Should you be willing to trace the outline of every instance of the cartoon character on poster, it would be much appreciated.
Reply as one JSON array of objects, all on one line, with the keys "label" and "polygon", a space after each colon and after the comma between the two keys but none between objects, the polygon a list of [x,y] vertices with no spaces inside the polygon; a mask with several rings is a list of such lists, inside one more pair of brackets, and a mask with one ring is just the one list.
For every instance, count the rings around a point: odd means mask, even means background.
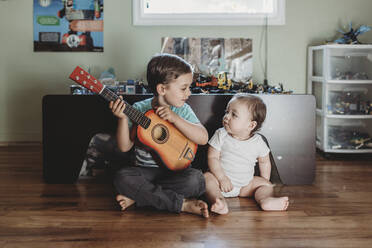
[{"label": "cartoon character on poster", "polygon": [[84,51],[103,52],[103,0],[34,0],[34,51]]}]

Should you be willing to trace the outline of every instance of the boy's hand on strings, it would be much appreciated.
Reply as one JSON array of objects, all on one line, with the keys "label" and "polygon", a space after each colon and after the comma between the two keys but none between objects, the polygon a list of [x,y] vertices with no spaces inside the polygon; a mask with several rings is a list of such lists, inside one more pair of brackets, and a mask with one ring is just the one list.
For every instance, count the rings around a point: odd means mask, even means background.
[{"label": "boy's hand on strings", "polygon": [[230,179],[226,176],[222,177],[224,178],[219,179],[220,187],[221,191],[226,192],[230,192],[233,188],[233,186]]},{"label": "boy's hand on strings", "polygon": [[122,97],[121,95],[115,102],[111,101],[110,100],[109,107],[114,115],[120,119],[125,118],[126,118],[126,116],[123,112],[126,106],[124,102]]},{"label": "boy's hand on strings", "polygon": [[155,113],[163,119],[169,121],[170,123],[174,123],[176,120],[178,116],[167,106],[161,106],[156,109]]}]

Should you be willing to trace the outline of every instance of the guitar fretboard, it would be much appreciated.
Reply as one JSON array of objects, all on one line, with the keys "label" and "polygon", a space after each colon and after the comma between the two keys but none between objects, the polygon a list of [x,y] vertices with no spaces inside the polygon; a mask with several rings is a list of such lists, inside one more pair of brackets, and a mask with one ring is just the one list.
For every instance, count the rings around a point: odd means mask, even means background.
[{"label": "guitar fretboard", "polygon": [[[124,100],[121,100],[126,104],[125,108],[123,112],[134,122],[142,127],[146,129],[148,128],[151,122],[151,120],[142,113],[129,104]],[[101,90],[100,95],[108,101],[115,101],[118,99],[120,99],[119,96],[106,87],[104,87],[102,91]]]}]

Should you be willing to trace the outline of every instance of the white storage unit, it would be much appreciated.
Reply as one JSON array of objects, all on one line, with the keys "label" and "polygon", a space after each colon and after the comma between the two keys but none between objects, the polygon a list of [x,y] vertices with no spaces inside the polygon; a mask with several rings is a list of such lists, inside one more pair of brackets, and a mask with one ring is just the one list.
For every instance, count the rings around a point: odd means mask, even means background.
[{"label": "white storage unit", "polygon": [[372,45],[343,45],[334,44],[330,45],[313,46],[308,48],[308,93],[315,95],[316,99],[316,117],[317,123],[316,144],[318,148],[327,153],[372,153]]}]

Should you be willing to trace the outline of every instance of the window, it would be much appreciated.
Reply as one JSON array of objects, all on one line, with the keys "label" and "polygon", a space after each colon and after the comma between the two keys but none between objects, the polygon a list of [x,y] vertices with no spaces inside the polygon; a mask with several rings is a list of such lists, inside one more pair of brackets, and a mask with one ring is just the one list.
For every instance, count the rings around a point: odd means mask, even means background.
[{"label": "window", "polygon": [[269,25],[285,25],[285,0],[132,0],[133,14],[133,25],[216,25],[220,26],[227,25],[265,25],[265,17],[267,17]]}]

